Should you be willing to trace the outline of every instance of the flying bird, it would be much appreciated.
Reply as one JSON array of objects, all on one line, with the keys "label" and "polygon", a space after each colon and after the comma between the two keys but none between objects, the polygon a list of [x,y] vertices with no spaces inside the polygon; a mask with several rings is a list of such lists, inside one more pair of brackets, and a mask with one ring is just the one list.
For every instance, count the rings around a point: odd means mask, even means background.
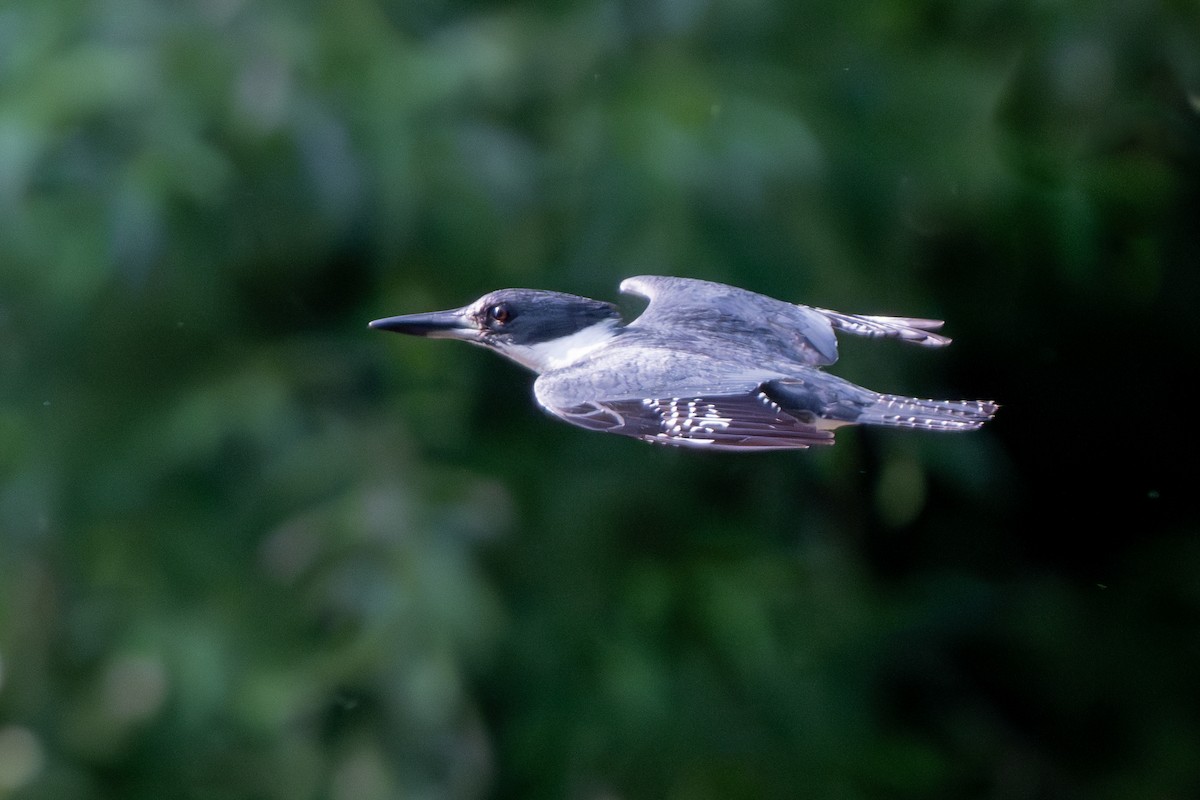
[{"label": "flying bird", "polygon": [[838,359],[836,333],[895,339],[929,347],[947,346],[951,339],[937,333],[943,321],[917,318],[849,314],[781,301],[730,285],[678,277],[641,276],[624,279],[619,290],[650,301],[644,312],[627,324],[614,304],[560,292],[507,288],[492,292],[459,309],[390,317],[369,322],[372,328],[426,337],[456,339],[484,346],[536,372],[535,399],[550,414],[583,428],[628,436],[655,443],[713,450],[748,451],[803,448],[834,444],[834,431],[841,426],[861,424],[956,432],[979,429],[999,408],[992,401],[928,400],[875,392],[823,371]]}]

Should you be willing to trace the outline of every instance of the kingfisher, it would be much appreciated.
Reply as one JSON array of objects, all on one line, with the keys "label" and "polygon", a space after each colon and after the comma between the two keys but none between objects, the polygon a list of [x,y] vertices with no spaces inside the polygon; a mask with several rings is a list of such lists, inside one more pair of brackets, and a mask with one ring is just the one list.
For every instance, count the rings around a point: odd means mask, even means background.
[{"label": "kingfisher", "polygon": [[538,374],[533,385],[536,402],[550,414],[581,428],[618,434],[658,444],[723,451],[762,451],[834,444],[835,429],[849,425],[873,425],[950,432],[975,431],[994,416],[999,405],[986,400],[927,400],[872,391],[822,370],[838,360],[837,333],[897,340],[927,347],[947,346],[952,340],[938,333],[943,321],[920,318],[849,314],[787,302],[722,283],[679,277],[639,276],[622,280],[620,291],[649,301],[644,311],[627,324],[615,304],[565,293],[528,289],[501,289],[458,309],[389,317],[369,322],[371,328],[430,338],[458,339],[490,349]]}]

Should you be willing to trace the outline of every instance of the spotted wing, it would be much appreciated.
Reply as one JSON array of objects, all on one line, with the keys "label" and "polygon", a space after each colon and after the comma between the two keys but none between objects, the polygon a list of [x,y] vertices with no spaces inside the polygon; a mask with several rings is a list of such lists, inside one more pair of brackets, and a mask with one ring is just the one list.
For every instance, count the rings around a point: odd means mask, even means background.
[{"label": "spotted wing", "polygon": [[550,412],[570,423],[588,429],[620,434],[659,444],[718,450],[794,449],[834,443],[833,432],[819,429],[786,412],[763,392],[757,389],[749,393],[589,401],[567,408],[546,407]]}]

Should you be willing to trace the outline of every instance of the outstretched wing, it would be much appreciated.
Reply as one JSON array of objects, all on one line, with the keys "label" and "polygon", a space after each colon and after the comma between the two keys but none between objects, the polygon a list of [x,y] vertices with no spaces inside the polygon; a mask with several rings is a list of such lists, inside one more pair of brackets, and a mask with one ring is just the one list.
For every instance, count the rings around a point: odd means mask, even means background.
[{"label": "outstretched wing", "polygon": [[718,337],[726,333],[737,341],[744,336],[754,341],[759,353],[769,352],[800,363],[815,366],[832,365],[837,359],[836,331],[873,338],[890,338],[931,347],[949,345],[952,339],[934,332],[942,327],[943,321],[911,317],[846,314],[832,310],[789,303],[727,285],[691,279],[660,276],[637,276],[621,282],[620,291],[649,299],[650,305],[631,326],[668,329],[698,329]]},{"label": "outstretched wing", "polygon": [[830,321],[835,329],[856,335],[875,338],[894,338],[924,346],[937,347],[948,345],[952,340],[944,335],[933,333],[944,325],[944,321],[919,318],[845,314],[827,309],[815,308]]},{"label": "outstretched wing", "polygon": [[755,359],[776,359],[782,362],[815,366],[833,364],[837,359],[837,342],[832,321],[820,312],[807,306],[792,304],[732,286],[694,279],[662,276],[635,276],[622,281],[619,291],[648,299],[650,305],[627,327],[648,331],[662,331],[672,334],[682,331],[704,336],[711,342],[733,350],[753,341]]},{"label": "outstretched wing", "polygon": [[580,427],[634,437],[652,443],[719,450],[793,449],[834,444],[832,431],[822,430],[785,412],[760,389],[745,393],[587,401],[569,408],[546,407],[552,414]]}]

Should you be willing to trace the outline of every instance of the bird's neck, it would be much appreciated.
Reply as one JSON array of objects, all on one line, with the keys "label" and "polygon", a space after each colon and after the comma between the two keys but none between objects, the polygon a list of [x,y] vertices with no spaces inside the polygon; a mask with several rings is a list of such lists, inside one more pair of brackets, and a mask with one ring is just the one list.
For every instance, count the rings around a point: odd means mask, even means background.
[{"label": "bird's neck", "polygon": [[609,344],[619,335],[621,328],[616,320],[605,320],[596,324],[559,338],[534,344],[508,344],[499,349],[502,354],[540,374],[552,370],[564,368],[581,360],[593,352]]}]

